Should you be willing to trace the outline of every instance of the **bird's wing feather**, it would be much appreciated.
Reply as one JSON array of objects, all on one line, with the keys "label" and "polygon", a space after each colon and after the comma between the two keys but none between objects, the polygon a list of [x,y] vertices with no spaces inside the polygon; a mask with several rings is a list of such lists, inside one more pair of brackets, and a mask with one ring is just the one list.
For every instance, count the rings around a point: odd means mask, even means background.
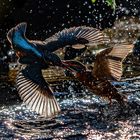
[{"label": "bird's wing feather", "polygon": [[19,94],[24,103],[31,109],[34,111],[35,111],[45,117],[51,117],[59,113],[60,112],[60,108],[49,86],[45,81],[45,80],[42,75],[41,69],[37,64],[33,64],[29,66],[28,66],[24,69],[20,71],[18,75],[16,80],[17,88]]},{"label": "bird's wing feather", "polygon": [[127,56],[133,49],[134,45],[120,44],[121,45],[117,45],[113,47],[108,48],[104,50],[97,54],[95,64],[94,62],[94,66],[93,75],[98,79],[111,79],[120,80],[121,77],[123,73],[123,70],[122,65],[123,61]]},{"label": "bird's wing feather", "polygon": [[[74,27],[67,29],[65,29],[61,31],[50,37],[49,38],[42,42],[42,49],[44,49],[48,50],[52,52],[57,50],[57,49],[65,47],[67,45],[81,44],[96,43],[102,43],[109,40],[108,39],[108,38],[104,36],[104,34],[99,30],[91,27],[81,26],[79,27]],[[40,44],[41,46],[41,43],[39,43]],[[36,43],[37,45],[37,42]]]},{"label": "bird's wing feather", "polygon": [[27,23],[25,22],[23,22],[19,24],[15,27],[14,27],[8,31],[7,36],[8,41],[12,44],[13,42],[12,38],[13,40],[13,33],[17,31],[19,31],[24,38],[25,36],[27,25]]}]

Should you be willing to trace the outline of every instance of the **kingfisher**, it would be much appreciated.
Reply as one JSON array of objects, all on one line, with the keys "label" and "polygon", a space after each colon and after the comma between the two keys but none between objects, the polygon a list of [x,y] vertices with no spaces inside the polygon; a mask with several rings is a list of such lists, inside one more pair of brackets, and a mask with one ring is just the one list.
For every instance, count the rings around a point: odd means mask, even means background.
[{"label": "kingfisher", "polygon": [[123,63],[126,58],[129,54],[133,52],[134,48],[134,45],[132,44],[118,44],[111,47],[105,48],[105,49],[96,54],[95,60],[92,64],[89,70],[86,66],[79,62],[74,60],[70,60],[64,61],[62,62],[65,63],[76,73],[73,76],[89,89],[90,91],[98,96],[102,97],[108,100],[109,100],[110,105],[112,103],[112,99],[114,99],[118,101],[120,105],[124,105],[124,100],[122,96],[117,89],[112,83],[114,81],[120,81],[122,77],[123,73]]},{"label": "kingfisher", "polygon": [[[52,117],[58,114],[61,110],[57,101],[53,94],[53,91],[49,85],[49,84],[44,78],[42,74],[42,69],[46,69],[51,65],[55,66],[59,66],[63,68],[69,69],[69,65],[65,62],[67,61],[62,61],[55,53],[56,50],[61,49],[61,48],[65,50],[65,56],[67,59],[70,55],[71,60],[72,59],[76,56],[81,54],[86,49],[86,45],[88,44],[97,43],[101,43],[101,44],[109,40],[106,38],[102,31],[99,30],[92,27],[81,26],[77,27],[73,27],[68,29],[64,29],[43,41],[33,40],[28,40],[25,34],[26,33],[27,23],[23,22],[24,23],[20,23],[11,29],[9,31],[7,34],[7,38],[11,45],[11,48],[14,49],[18,58],[19,63],[27,65],[24,69],[20,70],[17,76],[16,81],[16,86],[19,94],[24,103],[32,110],[47,118]],[[74,47],[72,46],[75,45],[78,44],[79,47]],[[84,47],[80,47],[81,45]]]}]

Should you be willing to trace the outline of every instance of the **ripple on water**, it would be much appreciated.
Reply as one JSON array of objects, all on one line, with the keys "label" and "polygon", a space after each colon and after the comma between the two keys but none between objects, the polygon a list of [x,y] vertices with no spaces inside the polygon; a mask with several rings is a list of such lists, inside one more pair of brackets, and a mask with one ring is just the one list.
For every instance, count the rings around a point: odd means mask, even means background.
[{"label": "ripple on water", "polygon": [[[0,137],[7,139],[13,138],[22,139],[39,139],[48,138],[53,139],[51,138],[62,139],[98,139],[112,139],[112,138],[117,140],[118,138],[122,139],[127,138],[135,139],[139,136],[140,120],[140,100],[139,93],[137,90],[140,84],[140,82],[134,82],[134,84],[128,80],[122,82],[114,83],[119,85],[119,90],[122,92],[128,92],[128,102],[122,109],[117,102],[113,102],[112,106],[109,106],[107,101],[101,99],[91,93],[87,90],[81,93],[77,93],[72,90],[68,93],[72,95],[70,96],[65,92],[60,94],[56,93],[58,101],[62,109],[61,114],[52,119],[46,119],[31,111],[27,109],[25,105],[20,103],[16,103],[11,105],[4,105],[0,107]],[[131,90],[133,85],[136,90]]]}]

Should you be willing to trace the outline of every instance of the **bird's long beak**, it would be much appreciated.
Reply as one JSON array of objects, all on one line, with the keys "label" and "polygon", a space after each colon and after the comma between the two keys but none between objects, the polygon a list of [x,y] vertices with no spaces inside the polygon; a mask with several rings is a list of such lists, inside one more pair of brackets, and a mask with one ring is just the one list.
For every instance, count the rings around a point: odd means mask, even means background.
[{"label": "bird's long beak", "polygon": [[64,62],[63,61],[61,67],[65,69],[67,69],[73,73],[73,72],[77,72],[73,69],[72,69],[70,65]]}]

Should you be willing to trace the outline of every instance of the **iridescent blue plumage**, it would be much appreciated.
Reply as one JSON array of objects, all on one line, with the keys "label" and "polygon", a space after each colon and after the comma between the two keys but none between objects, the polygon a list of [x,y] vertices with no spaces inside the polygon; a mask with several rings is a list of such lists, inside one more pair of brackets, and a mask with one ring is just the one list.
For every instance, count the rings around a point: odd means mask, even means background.
[{"label": "iridescent blue plumage", "polygon": [[16,28],[13,28],[9,31],[7,36],[9,40],[12,44],[14,49],[21,51],[23,51],[27,53],[29,52],[33,53],[39,57],[42,57],[41,51],[40,53],[39,50],[36,49],[34,44],[29,42],[26,38],[25,35],[26,28],[26,24],[24,23],[22,23],[18,25],[17,24]]},{"label": "iridescent blue plumage", "polygon": [[35,47],[35,45],[31,44],[28,42],[26,42],[28,41],[24,39],[19,32],[16,32],[13,38],[13,42],[17,48],[17,49],[21,50],[25,51],[24,50],[28,52],[29,51],[30,53],[30,51],[36,54],[38,57],[42,57],[42,55]]}]

